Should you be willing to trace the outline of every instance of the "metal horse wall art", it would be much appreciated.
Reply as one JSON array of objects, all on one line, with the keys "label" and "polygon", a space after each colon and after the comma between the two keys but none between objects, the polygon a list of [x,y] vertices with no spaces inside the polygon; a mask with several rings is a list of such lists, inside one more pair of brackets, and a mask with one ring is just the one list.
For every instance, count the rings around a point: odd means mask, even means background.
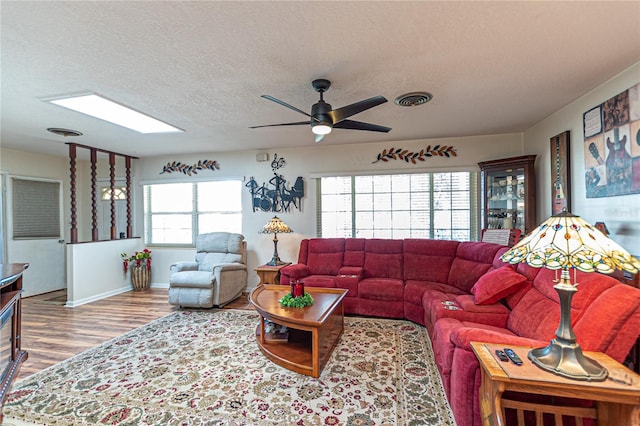
[{"label": "metal horse wall art", "polygon": [[304,184],[302,176],[298,177],[292,187],[288,189],[286,179],[282,176],[274,172],[274,176],[270,179],[268,183],[263,182],[261,187],[252,176],[245,186],[251,191],[253,213],[257,210],[277,212],[290,211],[291,205],[301,211],[301,200],[304,196]]}]

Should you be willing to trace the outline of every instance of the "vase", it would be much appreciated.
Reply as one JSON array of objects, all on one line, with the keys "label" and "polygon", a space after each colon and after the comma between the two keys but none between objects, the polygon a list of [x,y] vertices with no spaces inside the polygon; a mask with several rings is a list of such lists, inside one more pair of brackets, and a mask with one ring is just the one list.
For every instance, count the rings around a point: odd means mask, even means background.
[{"label": "vase", "polygon": [[150,269],[148,269],[146,265],[134,265],[130,267],[131,281],[134,291],[146,290],[146,289],[150,288],[150,284],[151,274]]}]

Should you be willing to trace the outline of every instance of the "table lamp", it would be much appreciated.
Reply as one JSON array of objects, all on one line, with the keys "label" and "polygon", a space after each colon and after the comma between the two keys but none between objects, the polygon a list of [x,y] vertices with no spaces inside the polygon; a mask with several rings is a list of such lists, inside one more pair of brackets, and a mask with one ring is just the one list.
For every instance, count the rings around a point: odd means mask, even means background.
[{"label": "table lamp", "polygon": [[260,232],[261,233],[270,234],[274,234],[273,243],[274,241],[274,250],[272,259],[265,265],[270,266],[276,266],[285,264],[286,262],[281,261],[278,254],[277,247],[278,242],[277,235],[279,233],[291,233],[294,231],[280,219],[276,216],[275,216],[264,225]]},{"label": "table lamp", "polygon": [[536,268],[544,267],[554,270],[561,270],[561,275],[554,287],[559,296],[560,306],[560,321],[555,338],[545,347],[531,350],[527,357],[536,365],[542,369],[567,378],[586,381],[604,381],[609,374],[603,366],[585,356],[577,343],[571,320],[571,300],[577,290],[578,283],[571,283],[570,268],[575,268],[584,272],[598,272],[608,274],[620,269],[636,274],[640,268],[640,262],[597,229],[577,216],[565,211],[549,218],[501,256],[502,261],[513,264],[524,263]]}]

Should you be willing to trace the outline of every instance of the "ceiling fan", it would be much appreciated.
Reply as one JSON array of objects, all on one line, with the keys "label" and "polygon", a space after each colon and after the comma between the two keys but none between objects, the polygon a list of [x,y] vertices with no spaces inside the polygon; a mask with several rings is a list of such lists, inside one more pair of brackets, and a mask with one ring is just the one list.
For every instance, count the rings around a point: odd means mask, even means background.
[{"label": "ceiling fan", "polygon": [[323,98],[323,93],[329,89],[331,82],[325,79],[317,79],[312,82],[312,87],[321,94],[318,102],[312,106],[310,114],[269,95],[262,95],[261,97],[279,104],[309,117],[308,121],[255,126],[249,128],[255,128],[279,126],[304,125],[311,125],[312,132],[315,134],[315,142],[321,142],[325,135],[330,133],[334,128],[383,132],[389,132],[391,128],[374,124],[356,121],[346,119],[352,116],[366,110],[386,102],[388,100],[382,96],[377,96],[364,100],[333,110],[331,105],[325,102]]}]

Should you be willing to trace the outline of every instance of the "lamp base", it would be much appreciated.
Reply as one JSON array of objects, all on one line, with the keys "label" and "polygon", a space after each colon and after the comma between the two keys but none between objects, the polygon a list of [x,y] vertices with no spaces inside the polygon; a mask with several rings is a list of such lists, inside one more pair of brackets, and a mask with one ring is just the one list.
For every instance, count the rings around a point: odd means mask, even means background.
[{"label": "lamp base", "polygon": [[281,261],[279,257],[273,257],[270,261],[265,264],[268,266],[279,266],[284,265],[288,262],[285,262]]},{"label": "lamp base", "polygon": [[558,339],[553,339],[547,347],[534,349],[528,352],[528,357],[535,365],[544,370],[571,379],[585,381],[603,381],[607,378],[608,374],[607,370],[595,361],[583,355],[582,351],[580,346],[574,342],[563,342]]}]

